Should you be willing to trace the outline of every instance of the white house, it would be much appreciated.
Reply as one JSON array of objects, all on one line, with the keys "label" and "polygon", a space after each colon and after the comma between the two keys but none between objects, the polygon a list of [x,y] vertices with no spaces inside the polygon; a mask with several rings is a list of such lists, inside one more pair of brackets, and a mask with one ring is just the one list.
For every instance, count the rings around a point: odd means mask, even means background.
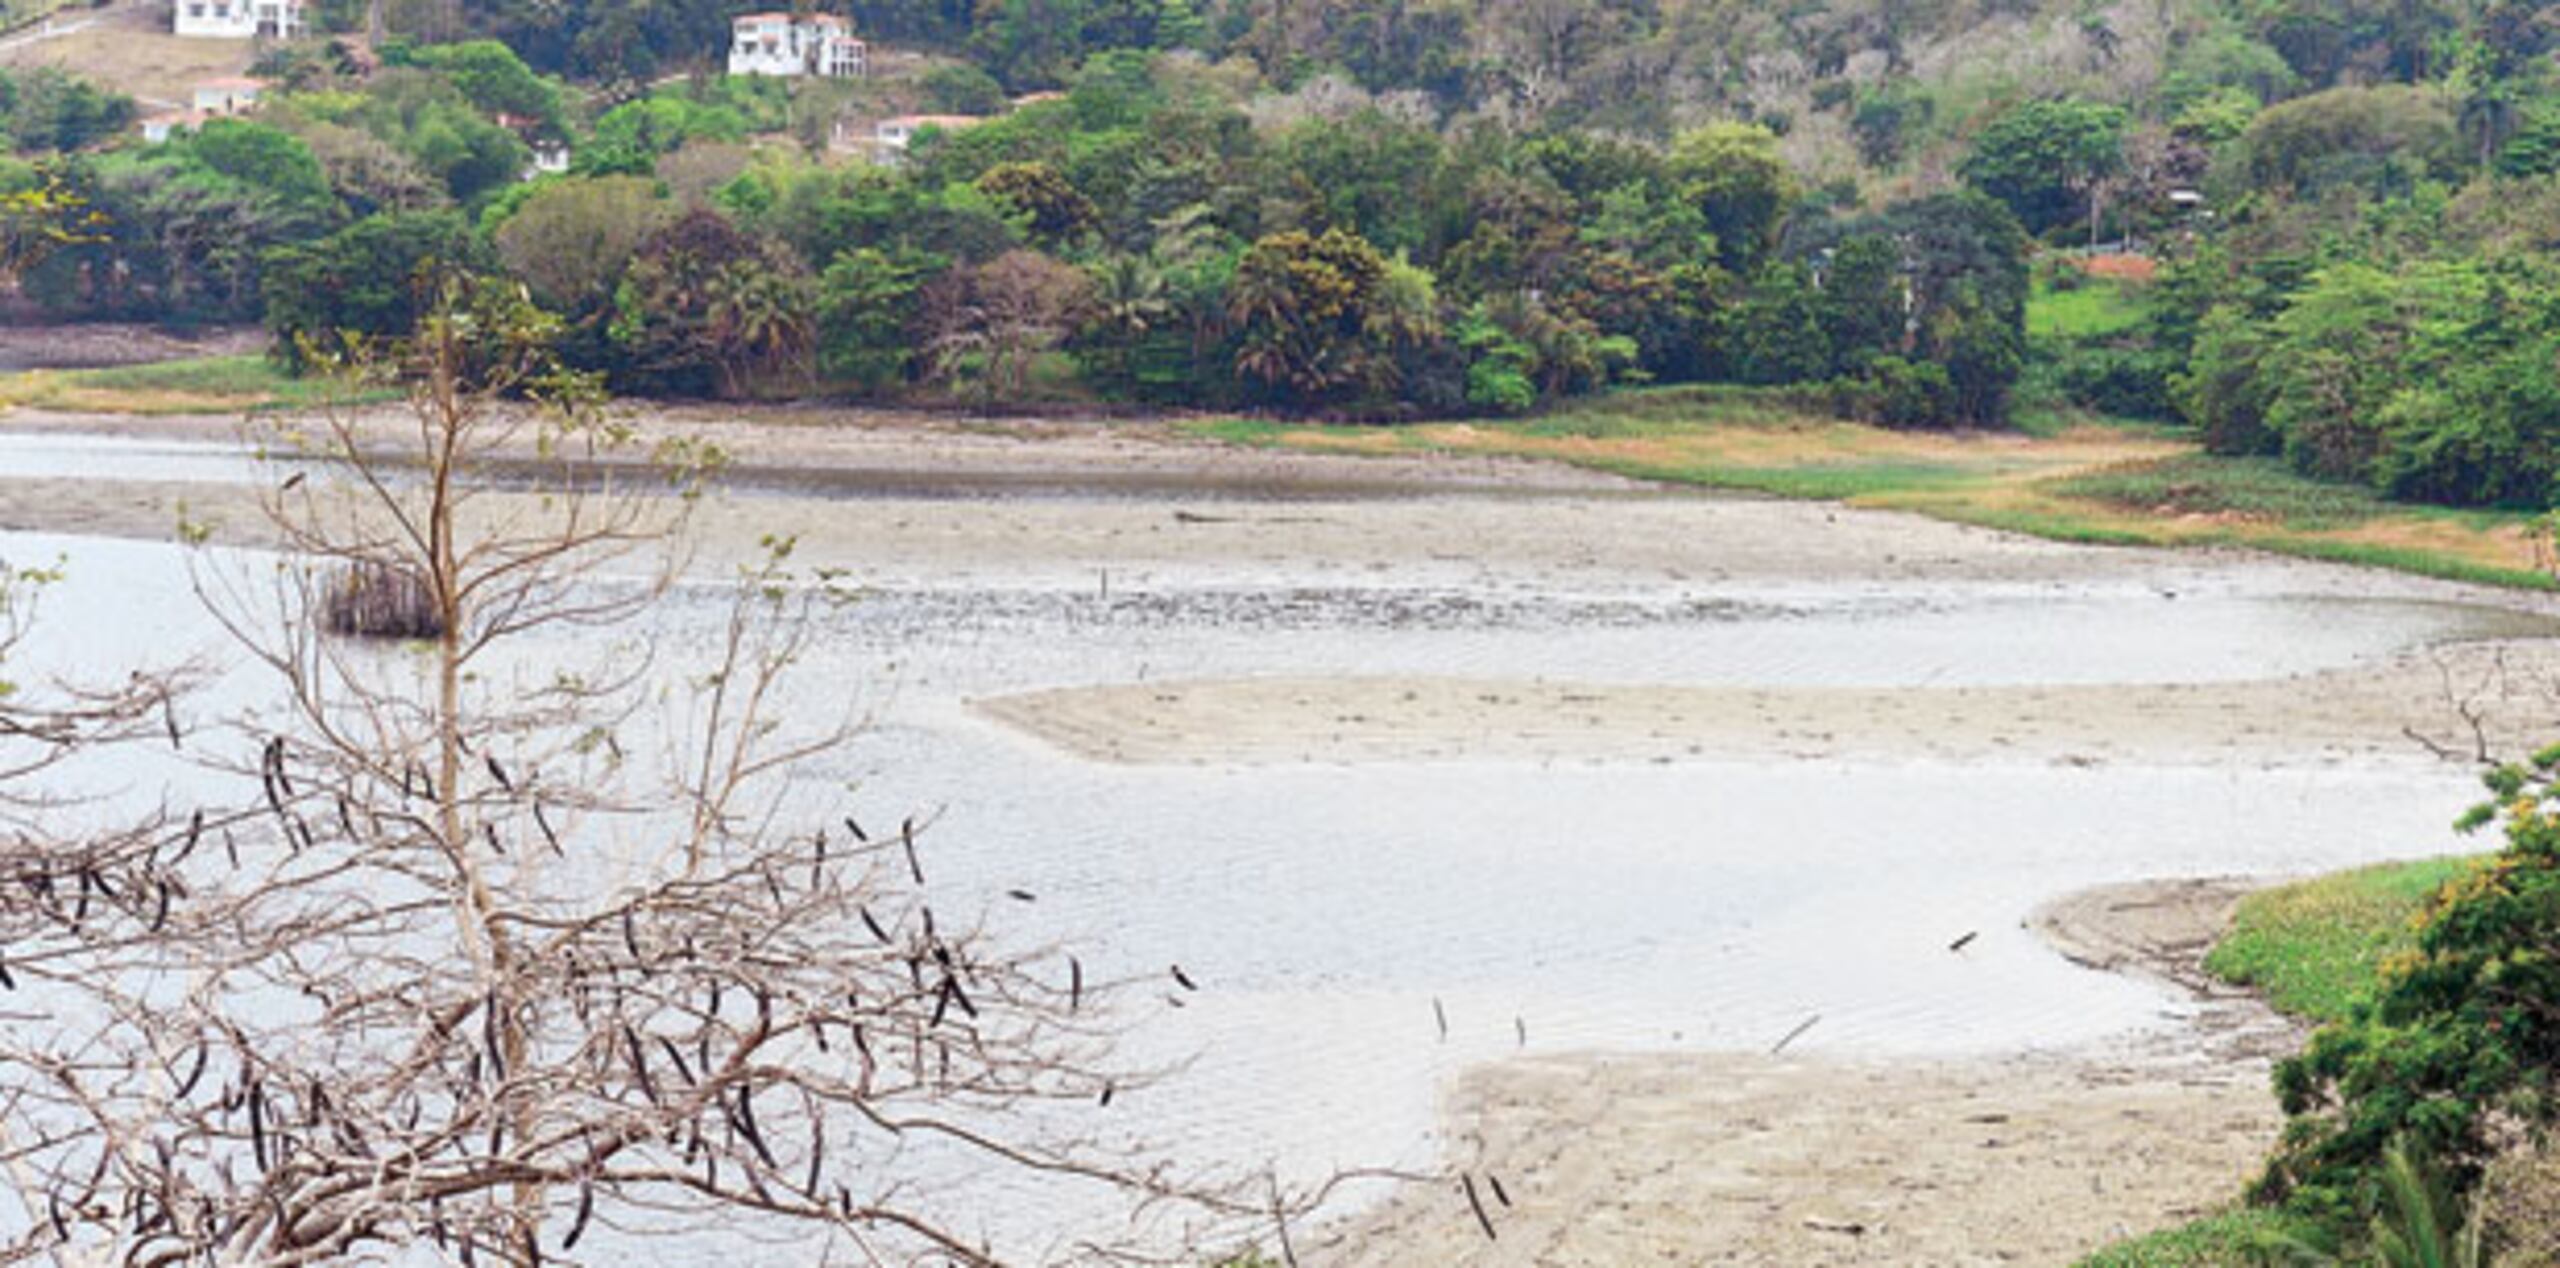
[{"label": "white house", "polygon": [[856,77],[866,72],[867,50],[864,42],[852,35],[848,22],[839,16],[822,14],[802,16],[773,12],[742,15],[733,20],[733,37],[728,59],[728,72],[734,75]]},{"label": "white house", "polygon": [[180,130],[191,131],[200,127],[210,116],[204,112],[195,110],[180,110],[158,113],[144,118],[140,125],[145,142],[154,145],[164,143]]},{"label": "white house", "polygon": [[245,39],[263,36],[287,40],[307,33],[309,28],[304,0],[174,0],[174,31],[178,36]]},{"label": "white house", "polygon": [[532,180],[544,175],[564,174],[570,171],[572,155],[570,147],[564,142],[546,139],[530,142],[531,164],[519,177],[524,180]]},{"label": "white house", "polygon": [[881,120],[875,126],[874,140],[879,146],[897,150],[905,150],[919,132],[929,127],[949,131],[956,131],[984,122],[981,116],[938,114],[898,115]]},{"label": "white house", "polygon": [[187,108],[166,110],[141,119],[140,128],[145,141],[154,145],[165,142],[179,130],[194,131],[211,119],[238,114],[258,104],[264,86],[259,80],[242,77],[203,80],[192,88],[191,103]]},{"label": "white house", "polygon": [[850,128],[840,123],[835,141],[836,148],[868,153],[873,164],[881,166],[895,166],[902,162],[905,152],[918,134],[928,128],[955,131],[986,122],[982,116],[915,114],[889,117],[878,121],[867,138],[854,136]]},{"label": "white house", "polygon": [[192,95],[192,111],[204,115],[236,114],[256,105],[264,88],[260,81],[248,78],[224,78],[200,82],[194,87]]}]

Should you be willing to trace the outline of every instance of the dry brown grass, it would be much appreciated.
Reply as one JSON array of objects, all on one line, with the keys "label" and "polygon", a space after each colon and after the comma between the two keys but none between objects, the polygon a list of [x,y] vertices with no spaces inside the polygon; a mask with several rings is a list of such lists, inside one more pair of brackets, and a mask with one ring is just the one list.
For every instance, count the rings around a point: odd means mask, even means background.
[{"label": "dry brown grass", "polygon": [[180,38],[170,32],[170,8],[165,4],[135,4],[99,11],[67,11],[56,20],[62,26],[90,20],[94,25],[50,39],[0,49],[0,65],[19,67],[54,66],[140,100],[146,114],[157,109],[190,104],[193,88],[202,81],[244,75],[255,55],[252,41]]},{"label": "dry brown grass", "polygon": [[2062,492],[2064,482],[2105,469],[2195,455],[2192,442],[2090,425],[2050,436],[1896,431],[1799,413],[1746,397],[1685,403],[1639,395],[1623,407],[1605,400],[1582,413],[1516,423],[1447,423],[1397,427],[1226,424],[1202,434],[1308,451],[1367,454],[1434,452],[1551,460],[1640,478],[1838,501],[1857,506],[1900,510],[2068,540],[2132,544],[2241,546],[2507,584],[2546,584],[2520,517],[2447,513],[2421,508],[2389,510],[2348,526],[2292,523],[2239,508],[2219,511],[2112,503]]}]

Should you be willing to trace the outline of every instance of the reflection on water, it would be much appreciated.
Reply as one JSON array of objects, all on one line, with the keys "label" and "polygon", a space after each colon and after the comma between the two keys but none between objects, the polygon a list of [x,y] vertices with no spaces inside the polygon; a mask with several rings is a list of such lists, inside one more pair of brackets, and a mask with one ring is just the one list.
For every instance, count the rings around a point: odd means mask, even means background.
[{"label": "reflection on water", "polygon": [[[1140,1058],[1198,1058],[1175,1084],[1127,1100],[1132,1119],[1214,1159],[1280,1155],[1293,1167],[1433,1161],[1432,1086],[1461,1065],[1522,1050],[1623,1047],[1761,1050],[1814,1015],[1799,1052],[1916,1053],[2068,1045],[2150,1024],[2183,1008],[2158,990],[2068,966],[2019,927],[2039,901],[2084,885],[2156,875],[2292,872],[2447,848],[2469,776],[2417,763],[2354,771],[1805,764],[1614,767],[1453,762],[1331,767],[1134,769],[1085,764],[972,718],[966,699],[1018,689],[1189,676],[1407,672],[1674,683],[1946,683],[2156,681],[2249,677],[2339,665],[2426,641],[2538,630],[2514,615],[2444,604],[2292,599],[2251,586],[2238,562],[2233,586],[2171,599],[2147,588],[1937,588],[1641,599],[1327,588],[1081,594],[1060,590],[887,592],[830,618],[799,679],[810,708],[869,713],[870,729],[805,779],[853,785],[852,802],[883,818],[939,807],[930,842],[938,904],[962,911],[1020,887],[1040,897],[1007,921],[1088,946],[1087,962],[1134,974],[1181,962],[1206,989],[1142,1030]],[[211,644],[172,550],[140,544],[11,536],[0,543],[14,562],[66,557],[72,579],[51,597],[25,667],[106,670]],[[710,586],[681,592],[653,618],[672,659],[707,650],[726,607]],[[235,667],[219,691],[244,699],[258,688]]]}]

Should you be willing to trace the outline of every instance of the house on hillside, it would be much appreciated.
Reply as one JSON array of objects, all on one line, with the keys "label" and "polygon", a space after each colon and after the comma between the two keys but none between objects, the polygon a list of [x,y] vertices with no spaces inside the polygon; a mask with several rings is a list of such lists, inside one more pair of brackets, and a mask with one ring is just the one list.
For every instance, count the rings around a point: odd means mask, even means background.
[{"label": "house on hillside", "polygon": [[174,34],[184,37],[246,39],[260,37],[290,39],[308,33],[309,23],[304,0],[176,0],[174,7]]},{"label": "house on hillside", "polygon": [[[955,131],[985,122],[984,117],[967,115],[898,115],[881,120],[874,127],[873,145],[890,155],[904,152],[918,133],[927,128]],[[895,161],[893,156],[883,161]]]},{"label": "house on hillside", "polygon": [[240,76],[204,81],[194,87],[192,93],[192,110],[207,115],[237,114],[257,105],[264,85],[258,80]]},{"label": "house on hillside", "polygon": [[572,151],[565,142],[545,139],[530,142],[531,160],[526,170],[520,174],[520,179],[529,181],[545,175],[561,175],[571,171]]},{"label": "house on hillside", "polygon": [[193,131],[213,116],[194,110],[172,110],[147,116],[140,121],[140,130],[146,143],[155,145],[165,143],[179,131]]},{"label": "house on hillside", "polygon": [[743,15],[733,19],[733,34],[728,59],[728,73],[734,75],[813,76],[842,78],[862,76],[868,64],[865,42],[853,36],[845,18],[823,14],[800,16],[785,13],[769,12]]},{"label": "house on hillside", "polygon": [[168,141],[177,131],[195,131],[209,120],[241,113],[254,107],[260,99],[264,86],[260,80],[242,77],[204,80],[193,87],[190,107],[159,112],[141,119],[140,128],[146,143],[158,144]]}]

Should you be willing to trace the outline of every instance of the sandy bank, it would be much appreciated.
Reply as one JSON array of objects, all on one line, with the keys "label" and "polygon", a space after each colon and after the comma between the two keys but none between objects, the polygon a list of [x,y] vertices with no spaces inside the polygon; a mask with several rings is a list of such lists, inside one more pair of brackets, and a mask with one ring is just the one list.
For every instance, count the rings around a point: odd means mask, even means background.
[{"label": "sandy bank", "polygon": [[1320,763],[1470,759],[1622,762],[1915,759],[1950,762],[2328,765],[2358,760],[2472,753],[2480,737],[2496,752],[2514,752],[2549,732],[2554,710],[2549,684],[2560,683],[2560,648],[2538,640],[2459,645],[2397,655],[2379,663],[2273,680],[2196,684],[2001,686],[1926,688],[1780,688],[1629,685],[1423,677],[1242,679],[1156,682],[1041,691],[976,702],[979,712],[1088,759],[1131,764]]},{"label": "sandy bank", "polygon": [[[2233,1199],[2281,1125],[2267,1085],[2267,1055],[2292,1043],[2295,1032],[2250,999],[2219,992],[2197,1026],[2103,1051],[1949,1063],[1860,1063],[1755,1055],[1572,1055],[1486,1066],[1464,1077],[1448,1097],[1449,1167],[1472,1176],[1498,1236],[1486,1239],[1457,1181],[1402,1190],[1375,1212],[1316,1238],[1326,1263],[1510,1265],[1745,1264],[1852,1265],[2065,1264],[2108,1240],[2186,1219]],[[2038,915],[2039,928],[2074,957],[2182,980],[2200,980],[2199,959],[2246,883],[2165,881],[2075,894]],[[1512,1204],[1491,1197],[1494,1179]]]}]

